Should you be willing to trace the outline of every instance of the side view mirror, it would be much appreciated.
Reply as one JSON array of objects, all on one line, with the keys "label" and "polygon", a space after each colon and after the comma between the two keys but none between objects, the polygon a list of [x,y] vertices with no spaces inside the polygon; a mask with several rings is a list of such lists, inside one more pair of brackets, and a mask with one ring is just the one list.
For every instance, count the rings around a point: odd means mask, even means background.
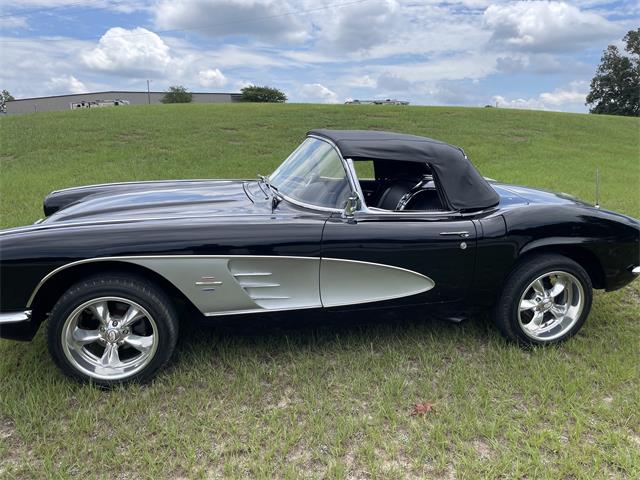
[{"label": "side view mirror", "polygon": [[345,203],[344,212],[344,217],[350,219],[354,217],[356,211],[360,209],[360,198],[354,191],[347,199]]}]

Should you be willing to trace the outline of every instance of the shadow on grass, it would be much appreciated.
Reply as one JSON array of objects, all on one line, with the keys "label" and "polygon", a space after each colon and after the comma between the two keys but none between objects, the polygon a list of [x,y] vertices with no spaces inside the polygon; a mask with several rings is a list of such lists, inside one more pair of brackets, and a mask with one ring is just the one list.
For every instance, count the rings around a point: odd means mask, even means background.
[{"label": "shadow on grass", "polygon": [[346,312],[303,311],[226,317],[202,320],[194,318],[182,322],[179,342],[176,351],[176,356],[180,357],[187,352],[196,353],[215,349],[217,345],[225,345],[225,349],[236,347],[244,350],[250,348],[263,355],[275,355],[279,352],[310,348],[331,350],[338,343],[356,350],[364,346],[381,346],[404,341],[423,341],[432,348],[440,343],[448,348],[452,344],[458,343],[470,346],[474,344],[484,344],[490,339],[499,335],[488,315],[482,314],[457,323],[432,316],[418,310],[404,308]]}]

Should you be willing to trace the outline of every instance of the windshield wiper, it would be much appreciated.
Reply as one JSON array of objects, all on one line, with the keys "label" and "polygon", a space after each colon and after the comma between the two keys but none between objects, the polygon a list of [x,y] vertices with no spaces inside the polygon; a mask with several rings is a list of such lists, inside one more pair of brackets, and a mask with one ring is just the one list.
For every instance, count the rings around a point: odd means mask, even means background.
[{"label": "windshield wiper", "polygon": [[259,180],[265,184],[268,188],[274,192],[278,192],[278,188],[272,185],[268,177],[260,174],[258,174],[258,176]]},{"label": "windshield wiper", "polygon": [[[271,184],[268,177],[258,174],[259,181],[266,185],[272,193],[272,203],[271,207],[273,213],[277,207],[281,200],[280,196],[278,193],[278,188],[272,185]],[[268,194],[263,190],[260,185],[261,190],[267,195],[265,199],[269,198]]]},{"label": "windshield wiper", "polygon": [[[272,185],[270,182],[268,177],[263,175],[258,174],[258,179],[259,177],[260,182],[265,184],[273,194],[275,196],[277,196],[278,188]],[[266,196],[267,194],[263,189],[263,191],[264,192]]]}]

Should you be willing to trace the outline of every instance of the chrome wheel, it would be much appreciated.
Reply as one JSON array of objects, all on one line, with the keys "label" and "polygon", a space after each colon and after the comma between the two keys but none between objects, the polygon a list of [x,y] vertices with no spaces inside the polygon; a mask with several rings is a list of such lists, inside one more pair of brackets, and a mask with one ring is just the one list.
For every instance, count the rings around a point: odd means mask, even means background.
[{"label": "chrome wheel", "polygon": [[535,279],[524,291],[518,305],[518,320],[523,332],[530,338],[540,341],[550,341],[563,336],[577,323],[583,310],[585,301],[585,294],[581,282],[573,275],[567,272],[559,271],[554,271],[544,274]]},{"label": "chrome wheel", "polygon": [[62,331],[62,345],[65,356],[74,367],[91,377],[102,380],[117,380],[133,376],[144,368],[153,358],[158,346],[158,336],[156,323],[150,314],[142,306],[131,300],[118,297],[99,297],[86,302],[75,309],[65,321]]}]

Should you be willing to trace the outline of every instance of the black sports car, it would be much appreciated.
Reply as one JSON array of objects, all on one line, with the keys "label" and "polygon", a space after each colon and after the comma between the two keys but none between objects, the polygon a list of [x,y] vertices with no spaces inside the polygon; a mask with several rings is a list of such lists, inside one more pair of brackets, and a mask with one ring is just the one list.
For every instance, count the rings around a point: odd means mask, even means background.
[{"label": "black sports car", "polygon": [[54,191],[43,201],[46,218],[33,225],[0,231],[0,337],[30,340],[44,320],[48,319],[47,343],[55,362],[69,376],[106,385],[125,381],[150,379],[171,357],[178,333],[177,303],[209,317],[305,309],[366,309],[422,306],[421,310],[457,321],[491,307],[496,324],[508,339],[527,344],[547,344],[564,340],[579,331],[591,308],[593,288],[611,290],[622,288],[640,274],[640,221],[592,206],[565,195],[490,181],[480,175],[460,148],[423,137],[375,131],[314,130],[272,175],[255,180],[186,180],[105,184]]}]

